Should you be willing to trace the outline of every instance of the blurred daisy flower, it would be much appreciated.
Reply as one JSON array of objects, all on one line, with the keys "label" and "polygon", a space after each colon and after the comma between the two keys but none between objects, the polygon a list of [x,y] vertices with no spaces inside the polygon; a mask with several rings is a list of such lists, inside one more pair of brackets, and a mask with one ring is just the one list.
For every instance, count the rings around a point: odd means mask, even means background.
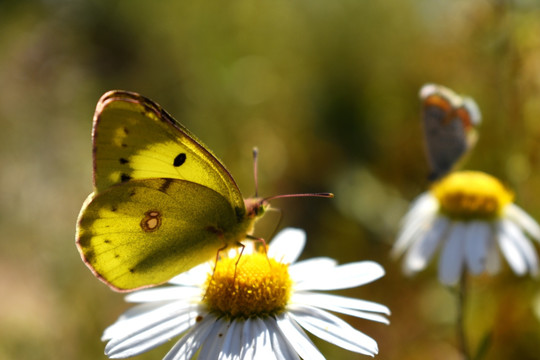
[{"label": "blurred daisy flower", "polygon": [[124,358],[138,355],[162,344],[174,337],[183,334],[163,359],[191,359],[198,353],[198,359],[325,359],[302,329],[324,340],[351,351],[372,356],[378,353],[377,342],[327,311],[330,311],[388,324],[389,309],[385,306],[367,301],[312,291],[346,289],[366,284],[384,276],[384,271],[380,265],[368,261],[339,265],[330,258],[316,258],[295,263],[305,245],[305,233],[298,229],[284,229],[270,244],[267,255],[255,251],[252,243],[248,243],[239,261],[237,251],[229,251],[229,256],[220,258],[213,274],[213,262],[203,264],[172,279],[169,286],[138,291],[128,295],[125,300],[140,304],[125,312],[115,323],[105,330],[102,340],[108,341],[104,352],[111,358]]},{"label": "blurred daisy flower", "polygon": [[535,277],[538,273],[538,259],[536,250],[526,235],[540,241],[540,225],[518,206],[512,203],[514,195],[503,186],[499,180],[485,173],[473,171],[463,171],[452,173],[434,184],[430,190],[420,195],[414,202],[403,220],[402,227],[392,251],[392,256],[397,257],[406,252],[403,265],[403,269],[406,274],[412,274],[425,268],[438,248],[442,247],[438,268],[439,279],[442,284],[451,285],[456,283],[465,269],[475,275],[485,272],[495,275],[500,269],[500,252],[517,275],[529,273]]}]

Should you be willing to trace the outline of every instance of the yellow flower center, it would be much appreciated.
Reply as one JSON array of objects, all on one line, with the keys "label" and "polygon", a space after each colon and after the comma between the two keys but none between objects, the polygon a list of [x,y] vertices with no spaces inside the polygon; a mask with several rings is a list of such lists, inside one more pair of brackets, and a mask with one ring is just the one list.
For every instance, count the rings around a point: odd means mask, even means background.
[{"label": "yellow flower center", "polygon": [[454,172],[445,177],[431,187],[431,193],[436,197],[440,205],[440,211],[450,217],[463,220],[480,219],[491,219],[499,217],[502,211],[506,205],[513,201],[513,193],[506,189],[500,181],[494,177],[481,172],[471,171]]},{"label": "yellow flower center", "polygon": [[219,260],[213,275],[209,274],[206,283],[206,293],[203,300],[211,311],[220,316],[236,318],[264,317],[274,315],[284,310],[289,300],[292,287],[292,281],[288,273],[288,265],[279,263],[273,259],[267,257],[266,254],[255,253],[242,256],[236,265],[238,258],[223,258]]}]

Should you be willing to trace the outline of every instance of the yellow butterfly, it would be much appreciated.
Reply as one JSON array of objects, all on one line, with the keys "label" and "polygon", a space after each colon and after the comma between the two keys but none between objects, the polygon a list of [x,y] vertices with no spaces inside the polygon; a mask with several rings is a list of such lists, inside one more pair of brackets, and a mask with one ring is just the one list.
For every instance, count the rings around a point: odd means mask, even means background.
[{"label": "yellow butterfly", "polygon": [[[163,283],[174,276],[208,260],[220,250],[230,246],[242,246],[240,242],[251,234],[256,219],[262,216],[269,205],[266,199],[252,198],[244,200],[233,178],[220,161],[191,133],[154,102],[138,94],[124,91],[110,91],[103,95],[97,105],[93,126],[93,177],[94,191],[85,201],[79,215],[76,234],[76,244],[84,262],[97,277],[116,291],[129,291]],[[331,198],[332,194],[313,194]]]}]

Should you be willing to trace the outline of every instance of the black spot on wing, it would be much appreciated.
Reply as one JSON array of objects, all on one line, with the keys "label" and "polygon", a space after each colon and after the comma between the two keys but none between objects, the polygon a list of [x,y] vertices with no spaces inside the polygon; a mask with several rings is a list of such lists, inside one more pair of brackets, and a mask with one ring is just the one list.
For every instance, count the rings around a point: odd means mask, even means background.
[{"label": "black spot on wing", "polygon": [[179,153],[175,158],[173,162],[173,166],[178,167],[184,164],[187,158],[185,153]]},{"label": "black spot on wing", "polygon": [[132,177],[130,175],[123,173],[121,175],[121,180],[122,182],[126,182],[132,179]]},{"label": "black spot on wing", "polygon": [[120,158],[119,160],[120,164],[127,164],[129,161],[128,160],[124,158]]},{"label": "black spot on wing", "polygon": [[84,255],[85,261],[89,263],[93,263],[95,259],[95,254],[93,250],[89,250],[84,253]]},{"label": "black spot on wing", "polygon": [[166,192],[170,186],[172,184],[173,180],[169,178],[165,178],[167,179],[163,179],[163,183],[159,188],[158,190],[164,193],[166,193]]},{"label": "black spot on wing", "polygon": [[85,248],[89,246],[90,244],[91,237],[89,236],[81,236],[80,238],[79,236],[78,242],[80,246]]}]

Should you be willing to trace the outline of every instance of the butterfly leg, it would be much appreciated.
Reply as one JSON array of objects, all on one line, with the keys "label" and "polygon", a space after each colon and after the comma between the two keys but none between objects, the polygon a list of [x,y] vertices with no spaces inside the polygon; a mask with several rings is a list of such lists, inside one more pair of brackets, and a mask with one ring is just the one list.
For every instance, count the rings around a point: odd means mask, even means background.
[{"label": "butterfly leg", "polygon": [[236,278],[236,273],[238,264],[242,256],[245,249],[245,245],[238,241],[236,244],[237,246],[241,247],[240,253],[239,253],[237,261],[235,263],[235,269],[233,279],[233,283],[235,282]]},{"label": "butterfly leg", "polygon": [[264,253],[266,256],[269,265],[271,268],[271,264],[270,261],[268,257],[268,247],[266,242],[263,238],[255,237],[251,235],[247,235],[247,239],[248,238],[256,242],[258,242],[262,244]]},{"label": "butterfly leg", "polygon": [[[217,250],[216,254],[215,261],[211,277],[210,282],[211,284],[214,280],[214,275],[216,271],[220,253],[228,248],[228,246],[225,242],[224,245],[220,248]],[[202,298],[204,300],[206,297],[206,291]]]},{"label": "butterfly leg", "polygon": [[220,253],[228,248],[228,246],[225,242],[224,245],[220,248],[218,249],[216,253],[215,262],[212,274],[212,279],[213,281],[213,277],[216,270],[219,259],[219,257]]}]

